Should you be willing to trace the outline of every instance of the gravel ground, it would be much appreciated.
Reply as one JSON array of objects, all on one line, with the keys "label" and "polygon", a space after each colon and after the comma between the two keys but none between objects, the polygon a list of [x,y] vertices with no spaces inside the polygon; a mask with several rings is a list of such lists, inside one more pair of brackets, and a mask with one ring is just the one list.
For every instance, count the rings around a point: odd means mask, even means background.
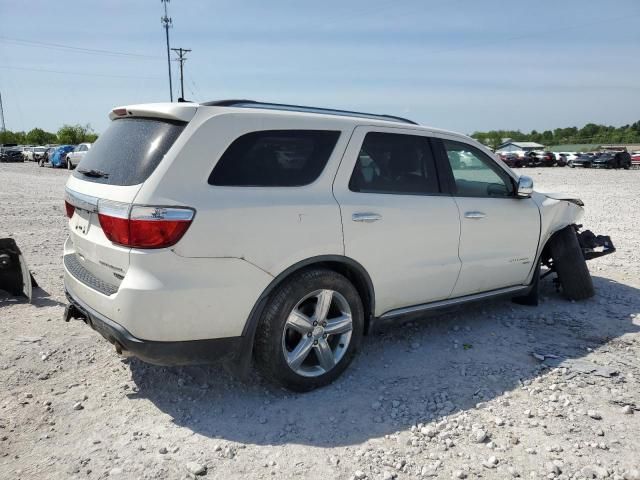
[{"label": "gravel ground", "polygon": [[0,479],[135,478],[168,479],[198,477],[221,479],[288,478],[330,479],[491,478],[585,478],[640,479],[640,252],[638,193],[640,171],[594,171],[563,168],[526,170],[541,191],[577,193],[586,203],[585,224],[597,233],[611,234],[619,250],[615,254],[589,263],[597,289],[596,298],[572,304],[558,296],[550,279],[542,282],[543,302],[535,309],[500,300],[415,322],[366,338],[360,355],[339,382],[318,391],[299,396],[270,386],[254,375],[246,382],[235,379],[218,367],[161,368],[119,357],[110,345],[81,322],[63,323],[62,246],[66,233],[62,197],[67,171],[38,168],[33,164],[0,164],[0,237],[15,237],[41,286],[32,305],[0,295]]}]

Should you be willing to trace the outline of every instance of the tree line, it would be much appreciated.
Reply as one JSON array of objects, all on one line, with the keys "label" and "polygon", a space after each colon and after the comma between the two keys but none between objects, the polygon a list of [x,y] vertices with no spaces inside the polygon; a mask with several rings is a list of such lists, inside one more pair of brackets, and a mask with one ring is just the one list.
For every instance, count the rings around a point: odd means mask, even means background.
[{"label": "tree line", "polygon": [[514,141],[527,141],[536,142],[548,146],[567,144],[581,144],[585,143],[594,144],[640,143],[640,120],[632,124],[619,127],[608,126],[589,123],[581,128],[574,127],[562,128],[540,132],[533,130],[529,133],[524,133],[518,130],[496,130],[485,132],[474,132],[471,136],[485,145],[495,148],[502,144],[504,139],[508,138]]},{"label": "tree line", "polygon": [[0,144],[7,144],[30,145],[37,146],[51,144],[68,144],[73,145],[85,142],[93,143],[98,137],[89,124],[83,125],[79,124],[71,125],[65,124],[55,133],[46,131],[40,128],[34,128],[28,132],[20,131],[8,131],[0,132]]}]

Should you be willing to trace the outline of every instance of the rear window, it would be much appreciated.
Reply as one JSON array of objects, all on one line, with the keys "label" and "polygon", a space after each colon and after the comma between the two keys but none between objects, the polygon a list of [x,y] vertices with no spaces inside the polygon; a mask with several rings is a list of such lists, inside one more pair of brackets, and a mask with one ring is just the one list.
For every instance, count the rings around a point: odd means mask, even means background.
[{"label": "rear window", "polygon": [[142,118],[124,118],[114,120],[106,131],[97,140],[79,163],[73,174],[77,178],[87,181],[112,185],[127,186],[143,183],[152,173],[183,130],[186,123],[165,120]]},{"label": "rear window", "polygon": [[340,131],[302,130],[270,130],[253,132],[237,138],[227,149],[214,168],[208,180],[209,184],[219,186],[236,186],[287,187],[308,185],[317,179],[324,168],[340,135]]}]

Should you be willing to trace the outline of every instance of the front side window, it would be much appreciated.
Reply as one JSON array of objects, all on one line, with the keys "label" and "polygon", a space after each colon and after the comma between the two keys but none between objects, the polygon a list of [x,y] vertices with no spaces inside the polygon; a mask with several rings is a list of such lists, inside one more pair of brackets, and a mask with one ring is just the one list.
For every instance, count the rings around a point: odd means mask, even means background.
[{"label": "front side window", "polygon": [[222,186],[288,187],[308,185],[317,179],[326,165],[340,135],[340,131],[302,130],[268,130],[248,133],[236,139],[227,149],[214,168],[207,182],[212,185]]},{"label": "front side window", "polygon": [[430,147],[427,138],[419,136],[377,132],[369,132],[365,137],[348,187],[353,192],[372,193],[405,194],[432,194],[439,193],[439,186]]},{"label": "front side window", "polygon": [[484,197],[508,197],[514,195],[514,188],[510,177],[490,158],[478,149],[464,143],[447,140],[443,140],[444,145],[455,183],[455,195],[461,196]]}]

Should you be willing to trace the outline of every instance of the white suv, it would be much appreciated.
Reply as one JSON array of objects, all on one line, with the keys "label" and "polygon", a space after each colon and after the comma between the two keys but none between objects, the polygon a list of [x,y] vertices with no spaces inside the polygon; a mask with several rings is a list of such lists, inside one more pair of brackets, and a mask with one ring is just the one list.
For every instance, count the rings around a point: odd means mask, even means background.
[{"label": "white suv", "polygon": [[381,323],[395,322],[436,309],[501,295],[535,305],[541,264],[557,272],[566,297],[580,299],[594,294],[585,259],[614,251],[609,238],[580,234],[574,225],[584,211],[578,199],[533,193],[531,179],[517,176],[482,145],[467,136],[421,126],[401,118],[315,108],[232,100],[199,104],[189,103],[136,105],[113,109],[111,125],[99,138],[69,178],[65,192],[70,234],[64,249],[65,286],[70,303],[64,319],[81,318],[122,351],[156,364],[202,363],[224,358],[239,371],[246,371],[252,359],[265,376],[289,388],[303,392],[332,381],[347,367],[365,334]]},{"label": "white suv", "polygon": [[76,146],[73,150],[66,155],[66,163],[67,169],[72,170],[74,169],[90,149],[92,145],[91,143],[81,143]]}]

